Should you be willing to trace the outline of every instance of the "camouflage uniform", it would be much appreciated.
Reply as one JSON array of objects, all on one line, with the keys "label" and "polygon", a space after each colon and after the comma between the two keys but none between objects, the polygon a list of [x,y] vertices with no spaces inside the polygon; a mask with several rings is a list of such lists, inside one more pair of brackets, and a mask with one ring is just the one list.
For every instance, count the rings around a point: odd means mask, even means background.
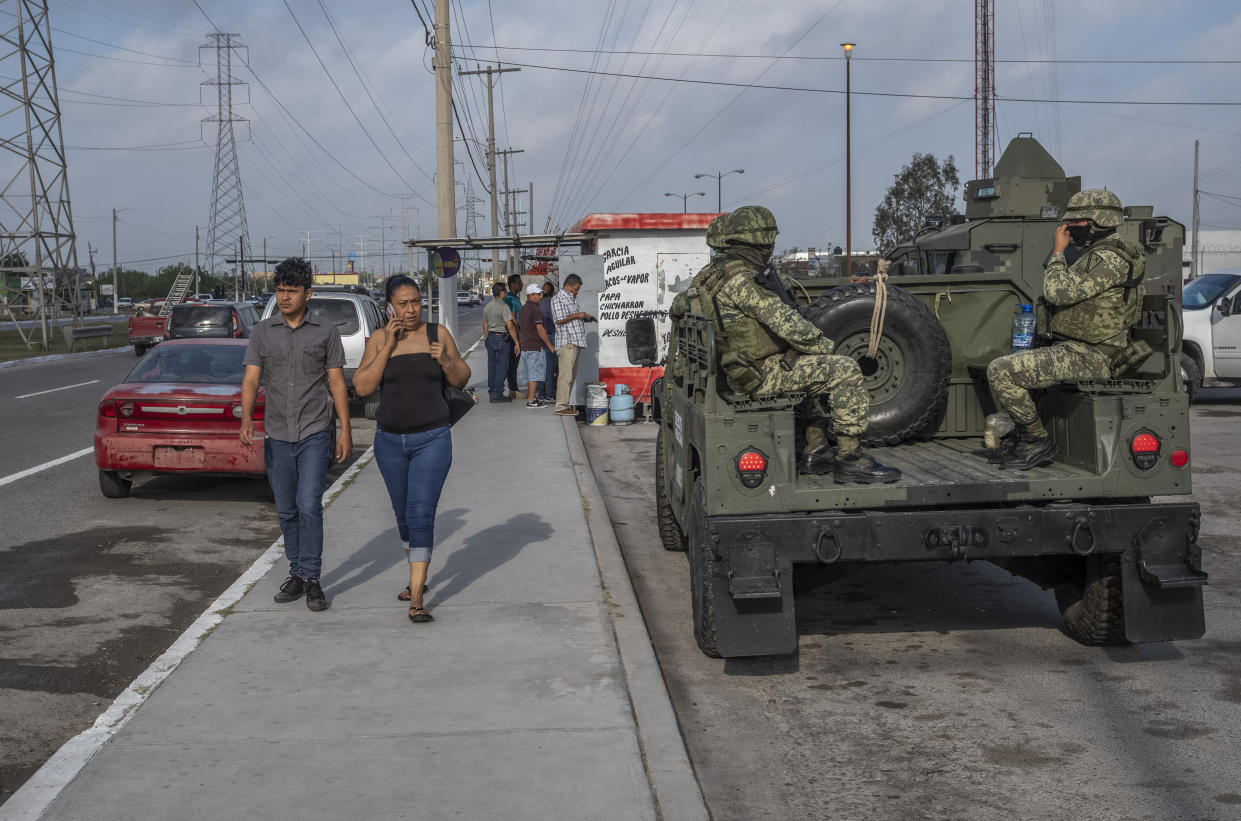
[{"label": "camouflage uniform", "polygon": [[1094,221],[1080,257],[1069,266],[1063,253],[1052,253],[1044,273],[1044,303],[1050,315],[1050,332],[1055,341],[1051,346],[999,357],[987,366],[988,381],[999,405],[1008,412],[1014,422],[1035,437],[1045,439],[1047,435],[1028,390],[1069,382],[1104,380],[1113,377],[1112,364],[1129,343],[1129,330],[1139,318],[1144,292],[1142,285],[1143,259],[1141,250],[1113,234],[1124,217],[1117,196],[1105,190],[1086,190],[1072,196],[1065,214],[1065,220],[1090,219]]},{"label": "camouflage uniform", "polygon": [[832,406],[834,427],[843,452],[857,449],[857,437],[867,428],[869,399],[857,362],[850,357],[833,355],[834,343],[824,337],[820,330],[768,289],[757,284],[754,277],[766,266],[774,246],[777,225],[769,210],[758,206],[746,206],[714,220],[708,232],[707,242],[719,255],[696,276],[686,294],[685,310],[715,316],[720,365],[732,389],[742,395],[763,396],[789,392],[807,393],[810,398],[798,412],[807,423],[807,440],[811,448],[823,441],[823,430],[807,415],[821,419],[820,403],[813,398],[826,393]]}]

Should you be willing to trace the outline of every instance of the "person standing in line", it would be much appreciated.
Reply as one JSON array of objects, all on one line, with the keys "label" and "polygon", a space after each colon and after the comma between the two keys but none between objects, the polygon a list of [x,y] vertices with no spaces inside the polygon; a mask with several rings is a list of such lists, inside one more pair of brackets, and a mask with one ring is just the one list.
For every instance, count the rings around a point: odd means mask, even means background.
[{"label": "person standing in line", "polygon": [[[555,401],[555,388],[558,357],[552,350],[545,350],[546,363],[545,368],[545,379],[538,384],[538,397],[540,401],[551,403]],[[544,327],[550,341],[554,347],[556,340],[556,330],[551,303],[555,293],[555,286],[549,281],[544,281],[541,286],[542,290],[542,298],[539,304],[544,316]]]},{"label": "person standing in line", "polygon": [[540,304],[542,297],[542,291],[539,285],[531,283],[526,289],[527,299],[521,310],[519,321],[519,341],[521,353],[521,380],[525,381],[527,388],[527,408],[535,409],[545,407],[547,403],[537,398],[537,384],[545,379],[546,351],[555,352],[555,347],[551,342],[544,327],[544,318]]},{"label": "person standing in line", "polygon": [[[519,322],[520,313],[522,306],[521,295],[523,287],[522,277],[518,274],[512,274],[507,279],[507,293],[505,301],[513,312],[514,320]],[[516,399],[520,390],[518,379],[518,366],[520,350],[517,344],[511,344],[509,350],[509,356],[507,378],[511,397]]]},{"label": "person standing in line", "polygon": [[397,595],[399,600],[408,601],[408,620],[423,624],[435,620],[424,604],[428,568],[434,544],[434,524],[439,498],[452,461],[449,409],[444,393],[445,383],[464,388],[472,374],[448,329],[423,321],[421,297],[415,281],[400,274],[387,280],[385,293],[392,315],[387,325],[371,336],[354,379],[355,391],[364,396],[383,388],[376,417],[375,458],[388,491],[401,539],[405,545],[409,568],[409,585]]},{"label": "person standing in line", "polygon": [[511,309],[505,300],[506,288],[502,283],[494,283],[492,287],[492,299],[483,307],[483,321],[488,362],[488,392],[492,403],[512,402],[511,396],[503,389],[508,370],[509,350],[518,343],[518,329]]},{"label": "person standing in line", "polygon": [[254,432],[253,413],[261,378],[266,386],[264,454],[268,480],[272,489],[289,564],[289,575],[274,598],[277,603],[287,603],[305,596],[308,609],[318,612],[329,606],[320,583],[323,543],[322,498],[331,457],[330,448],[333,406],[341,425],[335,455],[338,462],[345,462],[352,450],[350,417],[344,371],[345,355],[336,324],[315,318],[308,310],[313,284],[312,266],[306,260],[294,257],[282,261],[274,270],[276,313],[253,327],[244,358],[245,371],[242,385],[240,443],[250,446]]},{"label": "person standing in line", "polygon": [[595,322],[595,317],[579,308],[576,297],[582,286],[582,279],[576,274],[569,274],[565,279],[560,291],[552,300],[554,322],[557,327],[557,335],[560,340],[558,348],[558,376],[556,390],[556,414],[576,416],[576,408],[570,404],[572,383],[575,379],[579,353],[586,346],[585,322]]}]

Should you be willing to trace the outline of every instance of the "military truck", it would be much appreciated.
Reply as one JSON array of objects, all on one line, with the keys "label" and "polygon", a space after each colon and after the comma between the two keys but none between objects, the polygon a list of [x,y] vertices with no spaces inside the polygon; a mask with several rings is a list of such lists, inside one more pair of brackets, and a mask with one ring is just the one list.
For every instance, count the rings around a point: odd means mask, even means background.
[{"label": "military truck", "polygon": [[[665,549],[688,551],[694,635],[704,654],[727,657],[786,654],[796,651],[795,591],[841,577],[861,562],[989,561],[1054,592],[1069,637],[1096,645],[1198,638],[1204,631],[1198,504],[1164,499],[1192,491],[1188,405],[1179,370],[1182,225],[1143,207],[1128,207],[1121,233],[1148,253],[1142,320],[1134,332],[1154,353],[1110,380],[1062,385],[1036,394],[1041,415],[1057,446],[1053,464],[1024,471],[1001,470],[981,445],[986,417],[997,410],[986,381],[986,365],[1010,350],[1011,322],[1019,304],[1036,302],[1053,234],[1069,197],[1080,187],[1030,134],[1011,142],[989,178],[967,183],[965,217],[946,220],[892,253],[887,282],[807,281],[802,313],[837,343],[837,352],[857,357],[871,393],[871,427],[864,439],[883,463],[902,469],[901,481],[884,485],[835,484],[831,475],[798,475],[800,436],[794,416],[802,395],[752,397],[733,394],[718,367],[712,317],[690,313],[673,322],[668,367],[656,401],[659,426],[655,472],[658,528]],[[872,315],[878,287],[887,293],[886,317],[874,356],[868,356]],[[651,359],[638,343],[633,360]]]}]

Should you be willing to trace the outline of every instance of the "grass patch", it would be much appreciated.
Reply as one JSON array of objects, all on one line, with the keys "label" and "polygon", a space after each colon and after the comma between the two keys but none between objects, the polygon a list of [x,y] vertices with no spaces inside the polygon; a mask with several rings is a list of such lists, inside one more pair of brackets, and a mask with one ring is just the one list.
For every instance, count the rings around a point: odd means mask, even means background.
[{"label": "grass patch", "polygon": [[[43,350],[41,330],[37,325],[29,331],[23,328],[24,332],[31,334],[31,344],[28,348],[21,336],[8,319],[0,325],[0,362],[48,355],[70,353],[59,325],[49,325],[48,349]],[[113,332],[107,339],[101,338],[85,339],[78,342],[75,348],[79,352],[119,347],[128,343],[128,316],[122,315],[115,317],[109,314],[105,316],[87,317],[85,325],[113,325]]]}]

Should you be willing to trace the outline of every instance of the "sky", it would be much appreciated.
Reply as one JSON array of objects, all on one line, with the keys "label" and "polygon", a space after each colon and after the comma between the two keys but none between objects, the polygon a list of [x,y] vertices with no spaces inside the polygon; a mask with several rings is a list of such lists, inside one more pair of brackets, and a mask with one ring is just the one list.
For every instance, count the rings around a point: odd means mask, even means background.
[{"label": "sky", "polygon": [[[510,189],[532,187],[535,230],[566,230],[587,213],[680,211],[685,192],[690,210],[715,211],[717,180],[693,175],[745,169],[721,179],[723,209],[759,203],[772,209],[781,227],[778,248],[845,244],[845,69],[840,42],[856,42],[851,65],[853,246],[871,248],[871,217],[893,177],[915,152],[955,157],[963,181],[974,177],[973,3],[966,0],[522,0],[464,0],[451,4],[454,71],[500,64],[522,70],[499,76],[495,92],[497,146],[511,149]],[[214,51],[202,47],[213,29],[237,34],[247,50],[234,52],[235,117],[243,193],[253,253],[277,258],[308,250],[325,271],[341,248],[366,255],[366,269],[403,265],[402,235],[435,236],[434,82],[420,7],[429,21],[428,0],[51,0],[51,25],[79,261],[88,264],[88,243],[100,268],[112,264],[112,208],[118,209],[116,256],[126,266],[149,271],[194,257],[196,225],[205,265],[215,151],[215,89],[200,84],[215,76]],[[1183,223],[1191,221],[1194,140],[1200,140],[1201,222],[1205,228],[1241,228],[1241,6],[1222,0],[1171,3],[1148,0],[996,0],[996,42],[999,150],[1018,132],[1032,132],[1083,186],[1114,189],[1125,204],[1147,204]],[[480,77],[455,77],[455,96],[467,140],[455,144],[460,233],[466,232],[466,191],[479,198],[476,235],[490,233],[485,180],[486,93]],[[1,26],[12,24],[13,4],[0,4]],[[591,70],[681,81],[586,73]],[[4,74],[21,70],[5,57]]]}]

